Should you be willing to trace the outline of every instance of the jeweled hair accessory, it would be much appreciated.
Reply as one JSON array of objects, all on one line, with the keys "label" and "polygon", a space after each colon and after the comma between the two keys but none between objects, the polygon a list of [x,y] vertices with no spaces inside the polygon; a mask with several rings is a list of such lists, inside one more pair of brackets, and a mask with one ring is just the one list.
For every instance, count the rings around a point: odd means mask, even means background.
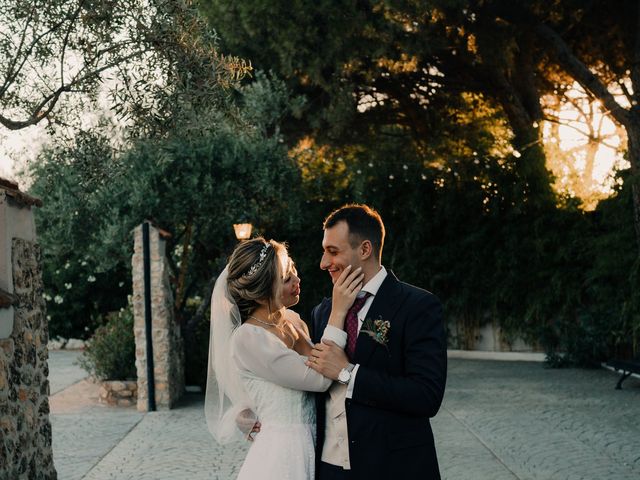
[{"label": "jeweled hair accessory", "polygon": [[271,243],[266,243],[261,250],[259,255],[259,259],[251,266],[248,272],[243,275],[245,277],[249,277],[255,274],[265,261],[268,249],[271,247]]}]

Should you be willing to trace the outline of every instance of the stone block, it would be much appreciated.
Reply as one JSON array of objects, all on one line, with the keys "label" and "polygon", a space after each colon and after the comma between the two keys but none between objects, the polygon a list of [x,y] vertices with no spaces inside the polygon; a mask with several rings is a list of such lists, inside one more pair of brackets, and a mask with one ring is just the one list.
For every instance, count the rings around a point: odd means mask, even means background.
[{"label": "stone block", "polygon": [[[169,408],[184,390],[183,357],[180,353],[183,348],[179,328],[173,317],[173,296],[168,277],[168,268],[165,256],[165,242],[160,237],[157,229],[151,227],[150,232],[151,287],[152,331],[156,404],[158,409]],[[142,247],[142,226],[134,231],[134,254],[132,258],[132,264],[134,315],[134,323],[136,342],[136,366],[138,374],[138,409],[144,411],[147,405],[146,350],[144,319],[145,310],[143,300],[144,289]]]},{"label": "stone block", "polygon": [[[8,459],[8,464],[3,464],[1,471],[9,478],[32,478],[51,479],[56,477],[51,450],[51,426],[49,420],[47,346],[48,333],[45,319],[40,248],[34,241],[34,237],[24,238],[13,231],[3,231],[2,235],[7,234],[10,241],[10,267],[13,294],[17,300],[12,313],[14,317],[12,337],[0,340],[0,408],[5,415],[0,420],[0,438],[2,442],[3,458]],[[28,215],[32,223],[32,215],[29,209],[19,208],[21,215]],[[0,282],[7,281],[2,271]],[[10,230],[17,225],[13,222],[9,222]],[[0,198],[4,195],[0,186]]]},{"label": "stone block", "polygon": [[48,350],[59,350],[63,349],[66,342],[66,340],[57,338],[49,341],[47,345]]},{"label": "stone block", "polygon": [[77,350],[84,349],[85,347],[85,343],[83,340],[79,339],[73,339],[73,338],[68,340],[65,346],[65,349],[70,350]]},{"label": "stone block", "polygon": [[119,392],[125,389],[125,386],[123,382],[119,381],[111,381],[113,382],[108,382],[110,383],[110,387],[113,392]]}]

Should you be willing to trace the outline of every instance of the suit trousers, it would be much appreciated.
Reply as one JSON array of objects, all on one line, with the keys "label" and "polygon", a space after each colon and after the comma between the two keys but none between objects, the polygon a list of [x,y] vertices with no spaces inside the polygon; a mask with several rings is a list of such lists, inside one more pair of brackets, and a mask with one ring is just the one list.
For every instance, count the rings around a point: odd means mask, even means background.
[{"label": "suit trousers", "polygon": [[346,470],[341,467],[330,464],[321,461],[318,476],[318,480],[348,480],[352,478],[351,474],[351,470]]}]

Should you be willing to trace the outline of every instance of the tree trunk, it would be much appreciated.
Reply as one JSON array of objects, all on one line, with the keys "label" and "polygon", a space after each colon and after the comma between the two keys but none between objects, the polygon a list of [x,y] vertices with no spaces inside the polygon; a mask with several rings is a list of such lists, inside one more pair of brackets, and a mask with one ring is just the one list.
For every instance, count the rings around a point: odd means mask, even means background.
[{"label": "tree trunk", "polygon": [[593,173],[597,154],[600,144],[594,138],[590,137],[586,146],[585,159],[585,165],[584,170],[581,176],[580,187],[581,193],[585,198],[590,200],[594,190],[594,182]]},{"label": "tree trunk", "polygon": [[634,215],[634,221],[638,251],[640,256],[640,113],[637,106],[631,110],[631,118],[626,128],[628,140],[628,156],[631,166],[631,174],[632,192]]},{"label": "tree trunk", "polygon": [[185,233],[183,241],[183,248],[180,263],[181,261],[177,283],[175,305],[174,307],[177,312],[181,311],[185,297],[185,281],[188,269],[189,255],[193,226],[193,222],[190,218],[185,229]]},{"label": "tree trunk", "polygon": [[519,153],[516,163],[516,168],[524,182],[523,189],[527,199],[533,205],[546,205],[554,200],[550,173],[546,166],[546,155],[543,147],[538,115],[540,111],[539,104],[531,111],[527,108],[526,103],[531,108],[532,99],[527,94],[522,92],[500,72],[495,71],[492,76],[494,81],[494,92],[506,115],[514,135],[513,143]]}]

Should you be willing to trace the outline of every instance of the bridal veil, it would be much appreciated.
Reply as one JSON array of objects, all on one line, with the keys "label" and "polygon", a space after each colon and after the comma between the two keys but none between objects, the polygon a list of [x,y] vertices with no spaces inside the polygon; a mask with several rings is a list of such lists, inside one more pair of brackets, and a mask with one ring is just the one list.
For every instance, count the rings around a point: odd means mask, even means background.
[{"label": "bridal veil", "polygon": [[255,410],[242,385],[238,369],[232,358],[232,338],[236,330],[241,324],[241,318],[239,310],[232,298],[227,287],[228,267],[226,267],[217,279],[213,290],[211,304],[211,324],[206,394],[205,401],[205,414],[209,430],[219,443],[228,443],[232,441],[245,439],[256,421]]}]

